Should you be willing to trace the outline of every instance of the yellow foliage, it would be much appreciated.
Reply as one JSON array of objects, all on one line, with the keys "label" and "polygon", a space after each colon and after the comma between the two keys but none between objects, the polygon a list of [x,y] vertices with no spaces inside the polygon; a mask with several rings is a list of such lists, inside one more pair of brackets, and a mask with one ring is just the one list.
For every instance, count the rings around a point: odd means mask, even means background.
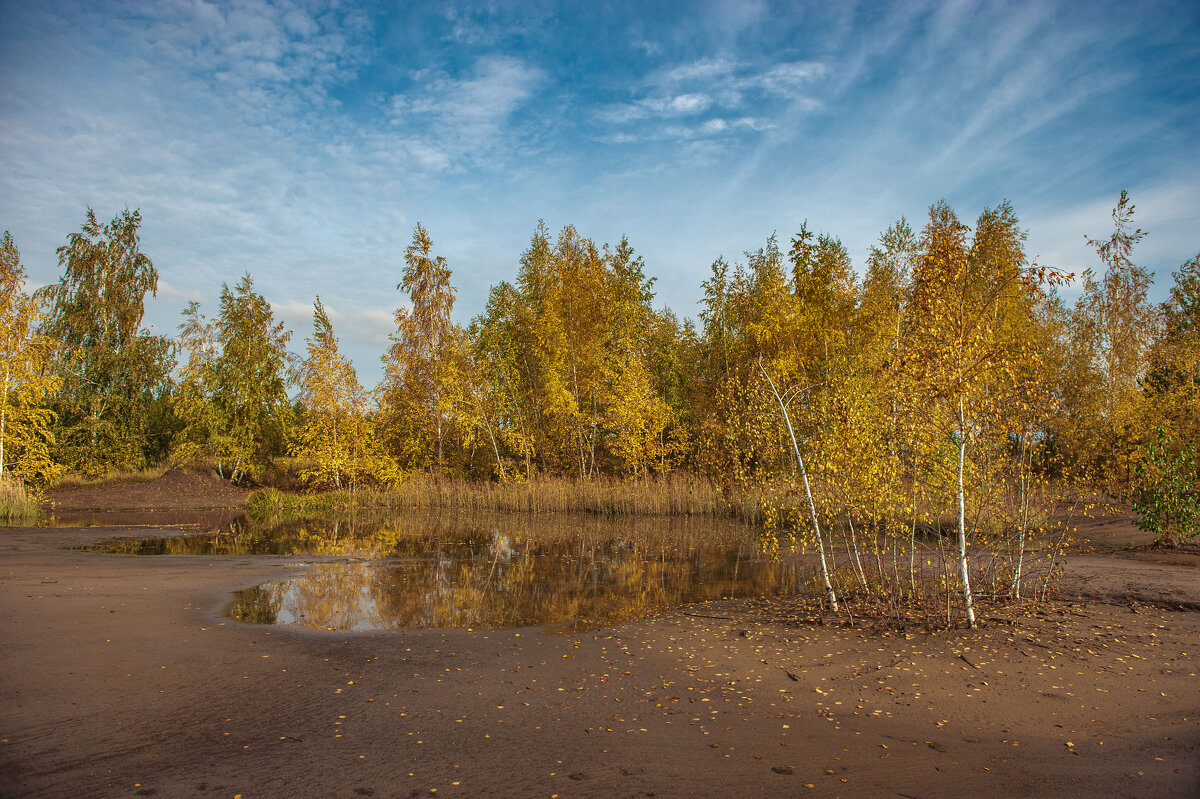
[{"label": "yellow foliage", "polygon": [[20,255],[7,230],[0,244],[0,477],[9,471],[24,483],[42,483],[54,480],[64,469],[50,457],[55,438],[52,428],[55,416],[46,403],[59,391],[62,382],[46,368],[53,349],[53,342],[36,331],[43,316],[37,300],[23,291],[25,271],[20,262]]},{"label": "yellow foliage", "polygon": [[301,370],[301,400],[305,407],[304,423],[291,450],[292,454],[311,463],[302,473],[303,478],[314,485],[354,489],[367,477],[390,483],[400,477],[394,463],[384,454],[375,434],[373,421],[369,418],[368,395],[362,388],[349,361],[341,354],[325,309],[318,298],[314,305],[315,332],[308,342],[308,355]]}]

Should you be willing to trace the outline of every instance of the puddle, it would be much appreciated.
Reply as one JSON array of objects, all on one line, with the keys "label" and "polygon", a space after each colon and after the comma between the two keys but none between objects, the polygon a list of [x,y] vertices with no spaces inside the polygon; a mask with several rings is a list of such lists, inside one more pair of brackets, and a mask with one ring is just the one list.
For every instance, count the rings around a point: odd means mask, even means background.
[{"label": "puddle", "polygon": [[513,516],[455,519],[398,516],[369,522],[302,522],[263,528],[238,522],[216,533],[157,538],[128,538],[86,547],[93,550],[142,555],[270,555],[317,559],[302,575],[239,591],[227,614],[248,623],[294,625],[323,630],[501,629],[548,624],[570,630],[594,628],[662,613],[685,605],[726,597],[778,595],[805,589],[812,570],[793,562],[775,563],[760,558],[746,527],[723,522],[656,519],[616,520],[568,516],[539,517]]},{"label": "puddle", "polygon": [[590,629],[657,614],[689,604],[727,597],[794,593],[804,574],[797,563],[773,563],[756,558],[751,550],[700,549],[691,551],[640,549],[619,541],[584,546],[531,544],[497,535],[490,546],[475,547],[431,542],[424,557],[388,562],[318,564],[298,578],[273,582],[240,592],[229,611],[230,616],[251,623],[296,625],[326,630],[389,630],[418,628],[507,629],[538,625],[561,625],[570,630]]},{"label": "puddle", "polygon": [[190,530],[213,530],[227,528],[236,524],[244,524],[246,511],[242,508],[217,508],[205,510],[155,510],[151,509],[104,511],[55,511],[39,520],[37,526],[54,528],[71,527],[111,527],[122,526],[145,527],[177,527]]}]

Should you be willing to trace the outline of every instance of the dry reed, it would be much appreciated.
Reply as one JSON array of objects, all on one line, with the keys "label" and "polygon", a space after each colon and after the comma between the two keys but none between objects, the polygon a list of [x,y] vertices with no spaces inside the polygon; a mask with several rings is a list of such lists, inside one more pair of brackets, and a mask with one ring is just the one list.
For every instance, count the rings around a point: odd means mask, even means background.
[{"label": "dry reed", "polygon": [[11,524],[18,523],[30,523],[37,519],[39,512],[38,504],[35,499],[29,496],[22,483],[6,474],[0,474],[0,521]]},{"label": "dry reed", "polygon": [[759,522],[760,503],[758,494],[726,487],[710,479],[682,473],[646,480],[624,480],[606,477],[584,480],[556,477],[536,477],[528,481],[504,483],[478,481],[462,477],[420,473],[409,475],[398,485],[384,489],[366,488],[353,493],[331,492],[303,497],[267,489],[256,494],[250,504],[269,514],[304,512],[334,512],[354,508],[437,510],[470,515],[495,511],[526,514],[582,513],[606,516],[640,516],[731,518],[754,524]]},{"label": "dry reed", "polygon": [[370,501],[387,507],[434,508],[474,512],[489,510],[522,513],[588,513],[609,516],[662,516],[745,517],[748,510],[757,510],[757,502],[747,509],[744,495],[703,477],[677,474],[661,478],[635,481],[604,477],[586,480],[550,477],[538,477],[525,482],[497,483],[421,474],[411,476],[398,486],[375,494]]}]

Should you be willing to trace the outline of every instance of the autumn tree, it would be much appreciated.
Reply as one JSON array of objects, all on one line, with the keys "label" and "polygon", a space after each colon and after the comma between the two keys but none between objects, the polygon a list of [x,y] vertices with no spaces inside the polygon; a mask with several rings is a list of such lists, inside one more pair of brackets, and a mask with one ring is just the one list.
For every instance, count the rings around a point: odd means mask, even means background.
[{"label": "autumn tree", "polygon": [[523,469],[526,480],[531,476],[537,450],[534,429],[532,387],[526,379],[525,341],[521,337],[522,327],[518,321],[524,314],[519,292],[509,283],[502,282],[491,289],[485,311],[473,321],[469,333],[474,368],[471,373],[478,378],[467,386],[466,403],[470,405],[472,418],[485,428],[497,459],[497,475],[506,480],[506,460],[511,457]]},{"label": "autumn tree", "polygon": [[[901,366],[909,329],[915,322],[910,313],[912,280],[922,256],[921,245],[904,217],[887,229],[869,251],[854,323],[857,378],[848,406],[856,410],[856,418],[848,419],[846,440],[856,446],[846,447],[858,453],[873,451],[873,456],[857,456],[859,511],[869,518],[872,533],[907,554],[908,574],[902,576],[894,565],[891,577],[898,583],[907,580],[909,597],[914,598],[918,589],[915,572],[917,547],[918,493],[922,488],[922,470],[928,468],[928,445],[921,434],[920,407],[922,399],[908,382]],[[878,556],[875,570],[881,583],[888,578]],[[897,593],[904,589],[899,584],[892,586]]]},{"label": "autumn tree", "polygon": [[855,279],[848,253],[839,238],[822,233],[814,239],[805,222],[793,240],[789,256],[792,266],[792,289],[802,308],[802,337],[808,341],[811,351],[805,354],[810,373],[823,372],[830,361],[843,357],[849,339],[854,307],[857,303]]},{"label": "autumn tree", "polygon": [[26,274],[20,262],[20,254],[9,232],[5,231],[0,247],[0,479],[9,472],[25,483],[41,483],[54,478],[62,468],[51,459],[54,415],[47,404],[58,390],[60,379],[45,370],[54,342],[36,331],[42,315],[38,301],[24,290]]},{"label": "autumn tree", "polygon": [[958,576],[968,625],[975,626],[974,600],[971,586],[968,547],[975,530],[967,527],[967,469],[987,467],[989,450],[1002,444],[1011,428],[1010,404],[1022,401],[1030,373],[1021,366],[1036,356],[1028,341],[1016,334],[1031,312],[1036,292],[1044,279],[1057,279],[1052,272],[1027,266],[1023,248],[1024,235],[1009,204],[984,212],[977,224],[973,242],[968,236],[970,231],[943,201],[933,206],[922,237],[923,253],[914,276],[912,303],[914,326],[904,356],[906,368],[929,402],[927,420],[955,450],[956,473],[952,477],[956,495]]},{"label": "autumn tree", "polygon": [[870,248],[866,263],[866,272],[862,282],[860,299],[856,312],[860,356],[870,363],[870,369],[878,370],[898,357],[903,340],[902,336],[913,275],[920,257],[920,244],[907,221],[903,217],[882,233],[878,242]]},{"label": "autumn tree", "polygon": [[568,225],[553,243],[546,227],[540,223],[528,248],[522,256],[517,282],[518,302],[514,331],[523,348],[523,375],[535,420],[535,446],[541,466],[548,471],[573,473],[582,478],[592,475],[598,466],[596,458],[604,418],[601,397],[606,384],[603,327],[606,322],[605,265],[598,247]]},{"label": "autumn tree", "polygon": [[606,290],[603,366],[605,386],[600,400],[605,407],[603,443],[608,453],[633,477],[648,475],[650,470],[668,471],[686,448],[686,436],[680,428],[677,406],[670,405],[663,395],[664,384],[673,378],[670,366],[663,363],[672,349],[671,334],[676,331],[666,313],[658,314],[652,307],[654,278],[647,277],[643,260],[624,236],[614,250],[603,249],[606,268]]},{"label": "autumn tree", "polygon": [[676,381],[668,339],[676,329],[666,314],[651,308],[653,279],[646,277],[644,263],[625,238],[614,248],[600,247],[568,225],[554,240],[541,222],[522,256],[517,281],[493,287],[486,312],[472,326],[479,363],[495,393],[499,435],[525,464],[527,473],[535,462],[543,471],[587,478],[609,469],[640,477],[672,469],[687,445],[676,406],[663,397],[663,382]]},{"label": "autumn tree", "polygon": [[1132,251],[1146,234],[1140,229],[1132,229],[1134,206],[1124,190],[1112,214],[1114,229],[1108,239],[1086,239],[1104,266],[1102,273],[1089,269],[1083,274],[1083,290],[1073,312],[1068,371],[1073,375],[1064,392],[1074,423],[1063,430],[1063,444],[1086,465],[1095,465],[1105,477],[1129,479],[1131,466],[1131,453],[1145,431],[1139,429],[1140,407],[1139,381],[1148,373],[1150,347],[1155,334],[1156,316],[1147,294],[1153,275],[1132,260]]},{"label": "autumn tree", "polygon": [[792,289],[800,306],[795,333],[800,379],[805,387],[802,398],[807,411],[805,437],[818,457],[818,473],[828,486],[824,506],[827,519],[840,518],[846,526],[848,549],[861,585],[866,588],[854,518],[874,514],[871,497],[879,488],[874,469],[881,465],[879,416],[874,409],[881,382],[876,363],[867,356],[870,339],[859,319],[859,290],[847,250],[839,239],[823,232],[814,238],[805,223],[793,238],[789,259],[792,264]]},{"label": "autumn tree", "polygon": [[454,302],[454,290],[450,283],[451,271],[444,257],[432,255],[433,243],[425,228],[418,223],[405,254],[402,278],[397,288],[409,295],[409,307],[396,309],[395,316],[396,330],[392,335],[390,348],[383,358],[384,378],[381,387],[381,427],[383,437],[398,460],[411,467],[424,468],[445,465],[446,446],[452,425],[452,375],[448,369],[447,348],[457,340],[456,328],[450,317]]},{"label": "autumn tree", "polygon": [[746,263],[729,267],[721,258],[712,265],[712,277],[706,282],[701,318],[704,325],[700,356],[707,362],[699,402],[698,459],[705,471],[727,474],[738,480],[756,480],[790,471],[794,460],[789,438],[764,372],[758,366],[760,357],[774,380],[791,390],[803,383],[805,341],[796,336],[803,307],[789,286],[784,260],[775,235],[770,236],[764,248],[746,253]]},{"label": "autumn tree", "polygon": [[388,477],[391,471],[378,443],[370,416],[369,395],[362,387],[349,360],[340,353],[328,314],[318,296],[314,303],[314,334],[308,339],[307,354],[299,369],[300,401],[304,408],[304,419],[290,452],[308,463],[301,475],[313,484],[353,489],[365,478]]},{"label": "autumn tree", "polygon": [[829,562],[826,557],[826,549],[825,538],[822,533],[815,502],[813,498],[807,467],[784,398],[760,360],[757,365],[768,383],[772,394],[777,401],[781,415],[786,425],[804,490],[813,537],[817,544],[821,576],[829,609],[834,612],[838,611],[837,595],[832,584]]},{"label": "autumn tree", "polygon": [[126,210],[102,225],[89,207],[82,231],[69,235],[67,244],[58,249],[59,264],[65,272],[58,282],[41,290],[51,309],[42,324],[42,333],[58,343],[52,368],[63,385],[53,404],[56,415],[57,457],[69,467],[92,473],[120,467],[140,467],[164,453],[171,432],[162,424],[168,401],[172,360],[168,339],[141,330],[145,295],[156,293],[158,274],[151,260],[140,250],[140,212]]},{"label": "autumn tree", "polygon": [[506,455],[506,441],[514,441],[520,451],[519,441],[514,435],[505,436],[505,421],[511,408],[510,394],[504,390],[506,376],[510,376],[500,358],[491,358],[488,344],[483,342],[484,331],[477,319],[467,331],[461,331],[460,340],[454,348],[458,361],[454,386],[453,401],[464,447],[471,448],[480,440],[484,440],[495,461],[496,475],[503,483],[512,476],[510,460]]},{"label": "autumn tree", "polygon": [[1186,262],[1173,276],[1174,282],[1168,298],[1160,308],[1162,323],[1159,336],[1154,340],[1149,357],[1150,370],[1142,383],[1146,421],[1143,426],[1150,430],[1166,424],[1177,447],[1187,446],[1185,442],[1200,441],[1200,254]]}]

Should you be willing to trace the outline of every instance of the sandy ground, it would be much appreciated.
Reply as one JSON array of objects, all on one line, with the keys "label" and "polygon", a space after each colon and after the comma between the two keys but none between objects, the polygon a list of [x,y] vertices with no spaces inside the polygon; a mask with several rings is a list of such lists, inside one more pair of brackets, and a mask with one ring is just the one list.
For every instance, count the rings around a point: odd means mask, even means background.
[{"label": "sandy ground", "polygon": [[288,558],[137,557],[62,550],[64,546],[132,533],[126,529],[8,529],[0,529],[0,790],[4,797],[315,797],[510,796],[514,797],[961,796],[1200,797],[1200,556],[1160,564],[1157,553],[1095,554],[1072,558],[1061,601],[1008,623],[993,622],[974,632],[876,634],[787,623],[787,601],[719,602],[572,638],[536,629],[500,632],[327,633],[243,625],[221,615],[232,591],[302,570]]}]

